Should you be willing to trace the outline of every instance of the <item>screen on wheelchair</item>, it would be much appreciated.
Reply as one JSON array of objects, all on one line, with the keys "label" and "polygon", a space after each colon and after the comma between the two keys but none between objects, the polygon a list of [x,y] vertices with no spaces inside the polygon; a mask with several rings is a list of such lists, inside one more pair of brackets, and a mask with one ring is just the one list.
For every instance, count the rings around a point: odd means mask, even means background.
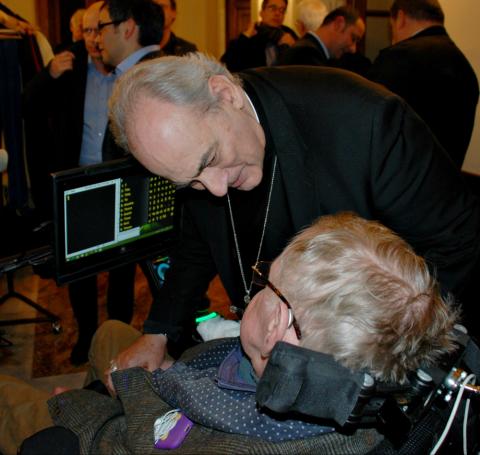
[{"label": "screen on wheelchair", "polygon": [[97,165],[63,171],[53,174],[54,224],[54,248],[56,280],[58,284],[64,284],[130,262],[134,262],[167,254],[175,239],[177,231],[177,215],[175,205],[175,188],[169,181],[150,173],[135,160],[130,157]]}]

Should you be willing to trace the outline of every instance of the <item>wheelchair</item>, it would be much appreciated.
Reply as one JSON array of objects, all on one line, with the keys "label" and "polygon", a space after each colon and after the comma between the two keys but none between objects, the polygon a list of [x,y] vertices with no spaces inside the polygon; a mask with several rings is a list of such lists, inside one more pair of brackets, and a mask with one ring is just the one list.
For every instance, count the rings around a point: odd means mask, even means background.
[{"label": "wheelchair", "polygon": [[[277,343],[257,388],[256,401],[263,411],[279,418],[293,417],[335,427],[336,431],[329,434],[297,440],[274,443],[246,436],[221,432],[198,424],[194,426],[181,446],[168,452],[175,454],[293,454],[348,454],[395,455],[477,453],[479,449],[478,425],[480,388],[474,384],[474,376],[480,374],[480,350],[475,341],[462,331],[456,331],[456,337],[459,347],[455,353],[443,359],[433,367],[411,372],[408,383],[403,385],[377,382],[366,372],[352,372],[338,364],[331,356],[285,343]],[[171,408],[157,397],[154,410],[142,405],[152,400],[151,396],[157,394],[148,386],[152,375],[139,368],[124,370],[121,380],[114,383],[124,407],[134,404],[129,418],[120,416],[121,406],[118,401],[101,395],[96,395],[112,410],[106,426],[96,433],[100,436],[89,453],[160,453],[139,429],[151,427],[152,418],[168,412]],[[29,438],[19,454],[39,455],[38,449],[54,439],[58,446],[60,427],[52,427]],[[186,351],[180,360],[187,361],[225,341],[224,339],[203,343]],[[134,427],[127,445],[119,444],[120,434],[127,434]],[[65,442],[75,444],[67,438]]]},{"label": "wheelchair", "polygon": [[437,365],[412,372],[406,385],[391,384],[375,381],[367,372],[352,372],[335,362],[331,356],[281,343],[275,347],[257,389],[257,401],[259,405],[277,413],[297,413],[332,423],[339,433],[354,436],[359,429],[375,429],[385,439],[369,453],[374,454],[403,454],[407,455],[426,454],[479,453],[479,424],[480,386],[475,386],[475,377],[480,374],[480,350],[478,344],[461,329],[455,331],[458,348],[454,353],[443,358]]}]

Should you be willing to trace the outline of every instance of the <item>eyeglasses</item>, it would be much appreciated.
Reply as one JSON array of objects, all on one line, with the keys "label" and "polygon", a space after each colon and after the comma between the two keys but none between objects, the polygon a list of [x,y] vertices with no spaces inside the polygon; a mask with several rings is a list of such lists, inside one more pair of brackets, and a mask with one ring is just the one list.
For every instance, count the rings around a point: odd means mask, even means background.
[{"label": "eyeglasses", "polygon": [[125,21],[126,20],[114,20],[116,21],[112,21],[103,23],[99,22],[98,25],[98,33],[101,33],[104,28],[110,25],[112,25],[116,26]]},{"label": "eyeglasses", "polygon": [[274,13],[278,12],[283,15],[284,14],[286,13],[286,8],[284,7],[279,7],[275,5],[272,4],[265,7],[265,9],[267,9]]},{"label": "eyeglasses", "polygon": [[264,262],[260,261],[255,264],[252,268],[254,273],[253,276],[253,283],[263,287],[267,286],[271,289],[288,308],[291,321],[288,326],[289,329],[293,325],[298,340],[301,340],[302,334],[298,323],[294,315],[293,310],[290,304],[286,298],[274,284],[269,281],[268,276],[271,264],[270,262]]}]

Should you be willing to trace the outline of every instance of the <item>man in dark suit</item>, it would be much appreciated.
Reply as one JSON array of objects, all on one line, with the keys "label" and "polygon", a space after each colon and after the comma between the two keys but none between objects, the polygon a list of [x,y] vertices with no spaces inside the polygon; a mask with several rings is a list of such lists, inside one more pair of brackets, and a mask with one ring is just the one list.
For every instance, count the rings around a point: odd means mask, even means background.
[{"label": "man in dark suit", "polygon": [[288,3],[288,0],[263,0],[260,13],[261,22],[257,23],[251,23],[247,30],[242,33],[238,38],[231,41],[228,45],[226,51],[220,59],[230,71],[235,72],[250,68],[265,66],[271,66],[277,63],[282,54],[289,46],[293,45],[298,37],[294,31],[283,24]]},{"label": "man in dark suit", "polygon": [[478,82],[474,71],[465,57],[448,35],[444,27],[444,14],[437,0],[395,0],[391,8],[392,46],[381,51],[370,70],[369,78],[384,85],[407,101],[429,126],[448,153],[458,169],[461,168],[471,138],[479,92]]},{"label": "man in dark suit", "polygon": [[315,31],[309,31],[298,41],[290,48],[286,51],[280,61],[281,65],[325,65],[329,63],[329,60],[337,60],[347,53],[355,53],[357,49],[357,44],[361,39],[365,32],[365,25],[357,11],[349,7],[339,7],[328,14],[321,25]]},{"label": "man in dark suit", "polygon": [[175,22],[177,14],[177,7],[176,0],[155,0],[156,3],[163,7],[165,18],[164,31],[162,40],[160,44],[161,49],[165,55],[185,55],[186,53],[198,51],[195,44],[177,36],[172,30],[173,23]]},{"label": "man in dark suit", "polygon": [[[292,236],[320,216],[348,210],[368,219],[378,219],[411,243],[435,271],[444,291],[458,292],[468,280],[479,257],[480,211],[478,201],[466,188],[444,151],[418,116],[394,94],[353,74],[326,67],[264,68],[242,73],[243,86],[222,66],[200,55],[168,57],[133,68],[114,89],[110,113],[115,137],[150,170],[173,181],[180,187],[192,187],[186,195],[180,243],[171,260],[171,269],[144,325],[144,335],[129,349],[116,357],[118,369],[140,364],[154,370],[163,360],[167,338],[171,343],[180,342],[195,310],[199,307],[210,280],[218,272],[233,304],[241,310],[253,295],[251,267],[259,260],[270,261],[279,254]],[[175,78],[166,79],[168,74],[176,74]]]},{"label": "man in dark suit", "polygon": [[[121,156],[126,153],[115,144],[107,127],[108,117],[107,105],[114,79],[142,59],[161,56],[159,44],[163,30],[163,9],[151,0],[108,0],[91,5],[84,18],[84,40],[69,51],[62,52],[55,57],[46,71],[33,82],[26,93],[27,105],[40,105],[51,114],[54,139],[47,150],[55,154],[50,165],[52,171],[94,164]],[[69,284],[69,297],[78,325],[79,333],[77,342],[71,354],[71,362],[77,365],[86,361],[91,338],[97,327],[97,276],[92,276]],[[110,271],[107,301],[109,317],[129,323],[133,315],[135,264],[128,264]],[[114,67],[116,74],[108,74]]]}]

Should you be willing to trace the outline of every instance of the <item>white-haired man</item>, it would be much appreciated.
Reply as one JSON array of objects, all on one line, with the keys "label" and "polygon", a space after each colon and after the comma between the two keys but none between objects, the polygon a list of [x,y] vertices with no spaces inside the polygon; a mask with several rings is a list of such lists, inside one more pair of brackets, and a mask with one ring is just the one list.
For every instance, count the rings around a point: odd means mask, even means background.
[{"label": "white-haired man", "polygon": [[[259,438],[268,450],[294,448],[297,440],[309,437],[312,441],[303,441],[295,453],[312,453],[313,444],[332,444],[333,428],[320,423],[307,423],[299,416],[278,419],[256,405],[255,391],[274,346],[280,341],[332,355],[341,365],[355,371],[367,371],[379,381],[406,382],[407,373],[430,364],[455,347],[452,331],[458,313],[441,298],[438,288],[423,259],[416,255],[406,242],[378,223],[347,213],[321,218],[294,238],[284,251],[272,264],[258,263],[253,267],[255,284],[261,287],[248,306],[241,322],[240,339],[225,339],[205,346],[188,360],[182,360],[165,370],[158,370],[142,378],[142,371],[119,372],[115,382],[123,407],[118,406],[118,400],[103,397],[92,391],[71,391],[50,400],[50,419],[45,405],[46,395],[17,380],[5,377],[0,379],[0,397],[5,415],[0,421],[10,430],[2,441],[10,441],[13,434],[25,436],[53,423],[72,430],[79,437],[84,451],[93,453],[95,447],[110,447],[117,435],[113,428],[122,428],[127,437],[116,439],[115,444],[137,449],[152,443],[153,426],[147,422],[166,404],[179,409],[198,425],[185,442],[185,449],[195,451],[206,427],[217,431],[210,434],[210,453],[218,453],[218,441],[230,441],[219,453],[238,453],[238,444],[256,444],[249,437]],[[92,343],[91,361],[97,375],[102,377],[102,370],[108,366],[108,357],[101,352],[111,351],[117,337],[136,339],[141,334],[131,327],[116,321],[109,321],[99,329]],[[31,411],[24,418],[30,425],[17,428],[14,421],[19,418],[22,405]],[[5,397],[22,390],[22,404],[16,407]],[[378,443],[378,438],[359,437],[366,446]],[[230,439],[224,433],[245,435],[244,440]],[[338,441],[344,442],[349,439],[338,435]],[[108,419],[111,412],[115,412],[115,419]]]},{"label": "white-haired man", "polygon": [[301,38],[308,32],[314,32],[320,27],[328,13],[328,10],[325,4],[322,0],[303,0],[296,6],[296,26]]}]

